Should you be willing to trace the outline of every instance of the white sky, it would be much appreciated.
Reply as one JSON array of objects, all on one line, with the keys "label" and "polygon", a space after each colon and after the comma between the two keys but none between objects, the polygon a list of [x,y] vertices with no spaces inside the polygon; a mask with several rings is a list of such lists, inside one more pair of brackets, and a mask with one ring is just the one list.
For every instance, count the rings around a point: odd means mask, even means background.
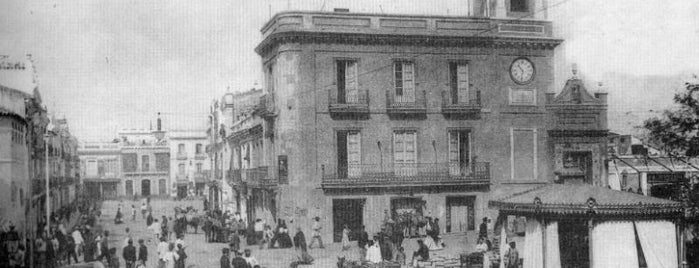
[{"label": "white sky", "polygon": [[[271,14],[284,10],[331,10],[336,7],[347,7],[353,12],[371,12],[450,15],[465,14],[466,0],[419,1],[395,0],[356,0],[352,1],[314,0],[209,0],[205,1],[155,0],[102,1],[96,0],[46,1],[0,0],[0,55],[17,55],[32,54],[38,70],[40,90],[50,111],[67,118],[73,132],[82,140],[111,139],[117,127],[147,128],[157,112],[163,112],[165,127],[181,129],[205,126],[208,107],[212,99],[224,93],[229,85],[232,90],[248,89],[257,81],[262,82],[260,60],[253,50],[260,40],[259,29]],[[570,76],[570,63],[576,62],[582,75],[591,80],[607,72],[667,75],[699,69],[699,18],[699,1],[638,0],[547,0],[553,7],[547,11],[559,37],[566,40],[557,50],[557,86]]]}]

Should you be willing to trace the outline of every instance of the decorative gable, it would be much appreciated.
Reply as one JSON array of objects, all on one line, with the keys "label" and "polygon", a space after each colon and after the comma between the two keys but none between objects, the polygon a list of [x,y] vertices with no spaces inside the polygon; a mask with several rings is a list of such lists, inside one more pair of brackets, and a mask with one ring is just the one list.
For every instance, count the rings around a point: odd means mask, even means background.
[{"label": "decorative gable", "polygon": [[605,103],[600,99],[590,94],[581,79],[574,77],[567,81],[562,91],[559,95],[554,98],[550,104],[554,105],[558,104],[571,105],[569,104],[596,105],[604,105]]}]

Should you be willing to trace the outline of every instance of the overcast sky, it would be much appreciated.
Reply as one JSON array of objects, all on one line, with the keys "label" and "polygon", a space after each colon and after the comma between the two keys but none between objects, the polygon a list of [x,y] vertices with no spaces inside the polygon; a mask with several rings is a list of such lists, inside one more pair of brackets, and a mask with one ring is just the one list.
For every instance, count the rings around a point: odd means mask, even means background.
[{"label": "overcast sky", "polygon": [[[260,61],[253,49],[260,40],[259,28],[275,13],[284,10],[330,10],[343,6],[354,12],[373,12],[419,14],[456,15],[466,14],[466,0],[420,1],[394,0],[355,0],[351,1],[313,0],[213,0],[201,1],[155,0],[106,1],[98,0],[46,1],[0,0],[0,55],[17,55],[32,54],[38,71],[40,90],[49,109],[60,117],[66,116],[73,133],[83,140],[111,139],[116,128],[147,128],[157,112],[162,112],[167,128],[188,129],[205,126],[208,107],[212,99],[226,92],[228,87],[235,91],[251,88],[255,82],[262,82]],[[670,75],[699,69],[699,19],[699,1],[638,0],[548,0],[551,7],[547,12],[554,25],[557,36],[566,40],[557,50],[557,90],[570,73],[570,63],[576,62],[585,77],[592,80],[607,72],[616,72],[643,75]]]}]

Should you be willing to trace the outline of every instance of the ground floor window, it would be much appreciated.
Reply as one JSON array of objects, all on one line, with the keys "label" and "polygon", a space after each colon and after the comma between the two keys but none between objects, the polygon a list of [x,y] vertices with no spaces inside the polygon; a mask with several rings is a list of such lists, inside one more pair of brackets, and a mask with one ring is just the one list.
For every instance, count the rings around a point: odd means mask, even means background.
[{"label": "ground floor window", "polygon": [[133,196],[133,181],[131,180],[126,180],[125,183],[125,192],[126,196]]},{"label": "ground floor window", "polygon": [[160,179],[159,182],[159,195],[166,195],[167,183],[165,179]]}]

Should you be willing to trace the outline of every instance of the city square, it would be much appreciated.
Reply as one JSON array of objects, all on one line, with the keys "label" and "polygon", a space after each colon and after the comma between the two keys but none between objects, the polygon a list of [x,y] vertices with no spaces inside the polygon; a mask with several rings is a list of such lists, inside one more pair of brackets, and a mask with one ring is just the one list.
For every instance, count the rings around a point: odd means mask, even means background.
[{"label": "city square", "polygon": [[63,3],[9,0],[0,13],[0,69],[0,267],[219,268],[325,267],[352,268],[609,268],[699,267],[699,53],[692,44],[699,43],[698,4],[692,1],[502,0],[398,1],[392,0],[134,1],[77,0]]}]

